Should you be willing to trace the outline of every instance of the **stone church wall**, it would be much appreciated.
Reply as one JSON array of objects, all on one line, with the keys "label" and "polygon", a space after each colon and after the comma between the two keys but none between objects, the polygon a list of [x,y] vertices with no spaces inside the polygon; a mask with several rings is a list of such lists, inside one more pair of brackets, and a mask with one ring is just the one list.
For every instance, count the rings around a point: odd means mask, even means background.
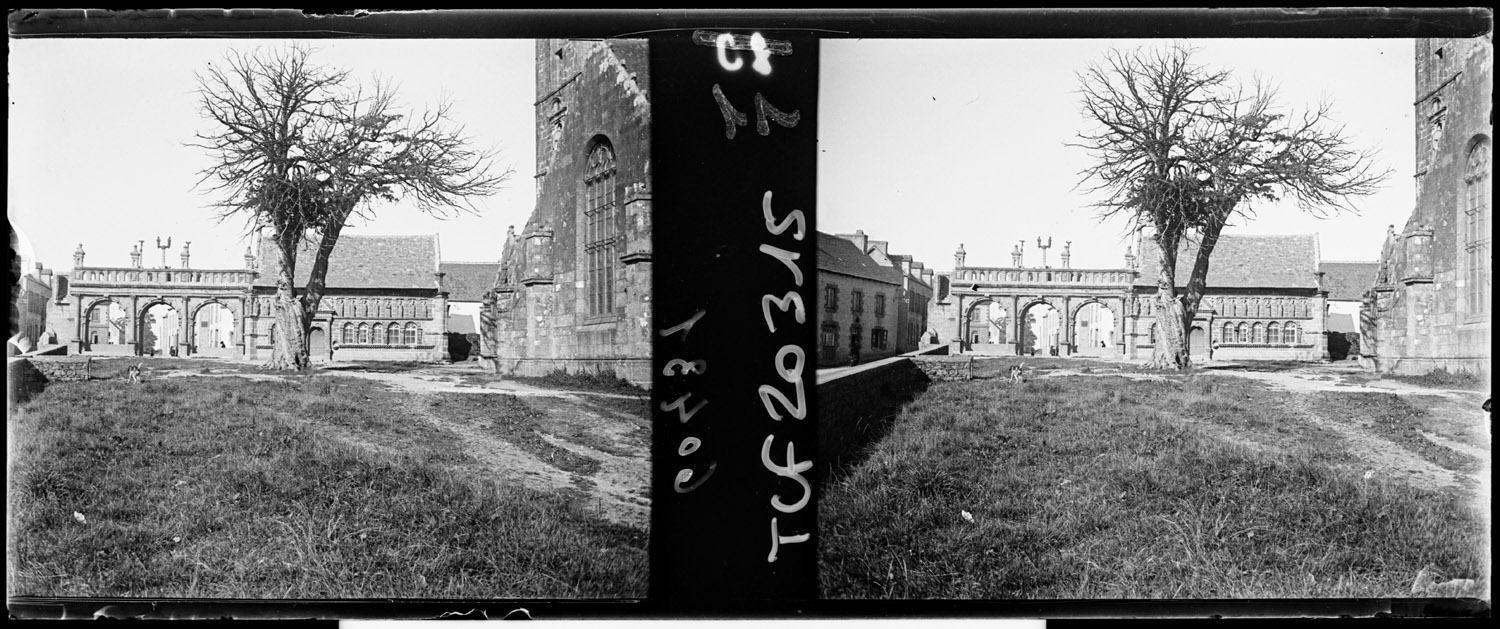
[{"label": "stone church wall", "polygon": [[[487,357],[501,374],[540,376],[556,371],[610,373],[649,388],[651,379],[651,224],[649,83],[645,41],[574,41],[550,39],[537,41],[537,206],[521,233],[506,236],[493,309],[484,319],[494,343],[485,342]],[[607,143],[614,155],[613,308],[591,313],[586,204],[590,154],[600,143]]]},{"label": "stone church wall", "polygon": [[[1366,298],[1373,315],[1364,320],[1361,352],[1382,371],[1417,375],[1435,369],[1489,372],[1492,304],[1472,303],[1469,246],[1481,246],[1485,303],[1493,300],[1488,287],[1491,276],[1492,167],[1489,161],[1492,133],[1493,49],[1489,39],[1429,39],[1416,42],[1416,207],[1404,227],[1392,229],[1382,250],[1380,271]],[[1466,209],[1470,206],[1469,187],[1479,173],[1485,228],[1479,243],[1469,242]]]}]

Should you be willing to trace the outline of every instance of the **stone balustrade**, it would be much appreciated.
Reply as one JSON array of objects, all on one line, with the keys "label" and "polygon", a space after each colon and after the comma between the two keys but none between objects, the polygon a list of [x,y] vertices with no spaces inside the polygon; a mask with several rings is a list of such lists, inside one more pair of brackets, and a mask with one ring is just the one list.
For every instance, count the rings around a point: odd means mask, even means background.
[{"label": "stone balustrade", "polygon": [[83,267],[74,269],[70,277],[71,284],[77,286],[98,284],[173,285],[248,285],[253,278],[253,273],[247,270],[174,269],[168,268],[104,267]]},{"label": "stone balustrade", "polygon": [[1011,267],[960,267],[954,271],[952,282],[960,286],[967,283],[1044,284],[1072,283],[1086,285],[1128,285],[1134,280],[1134,271],[1123,269],[1015,268]]}]

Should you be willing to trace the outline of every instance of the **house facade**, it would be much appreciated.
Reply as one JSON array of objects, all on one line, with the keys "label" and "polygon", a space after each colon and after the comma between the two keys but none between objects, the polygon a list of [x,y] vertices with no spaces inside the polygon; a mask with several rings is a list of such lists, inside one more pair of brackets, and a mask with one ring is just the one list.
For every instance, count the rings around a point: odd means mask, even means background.
[{"label": "house facade", "polygon": [[500,263],[481,322],[484,357],[499,373],[538,376],[557,371],[611,373],[642,386],[651,386],[652,305],[650,145],[651,129],[646,40],[582,40],[544,39],[536,43],[537,206],[520,233],[509,232],[504,239]]},{"label": "house facade", "polygon": [[881,265],[863,250],[862,232],[851,238],[816,232],[818,251],[817,265],[819,289],[817,306],[818,346],[817,365],[821,367],[848,366],[857,355],[860,363],[896,355],[910,350],[897,345],[896,334],[901,327],[901,298],[905,276],[895,267]]}]

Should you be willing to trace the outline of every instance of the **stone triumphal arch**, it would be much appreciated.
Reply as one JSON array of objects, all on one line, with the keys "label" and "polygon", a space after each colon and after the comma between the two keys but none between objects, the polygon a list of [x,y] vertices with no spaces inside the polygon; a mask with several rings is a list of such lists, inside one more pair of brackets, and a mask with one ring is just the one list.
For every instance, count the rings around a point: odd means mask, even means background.
[{"label": "stone triumphal arch", "polygon": [[141,266],[142,246],[131,251],[131,267],[85,266],[82,246],[74,254],[74,271],[70,275],[58,319],[66,323],[53,329],[70,347],[68,352],[113,355],[194,355],[243,356],[246,326],[245,305],[253,275],[250,269],[201,269],[189,267],[189,253],[184,246],[181,268]]}]

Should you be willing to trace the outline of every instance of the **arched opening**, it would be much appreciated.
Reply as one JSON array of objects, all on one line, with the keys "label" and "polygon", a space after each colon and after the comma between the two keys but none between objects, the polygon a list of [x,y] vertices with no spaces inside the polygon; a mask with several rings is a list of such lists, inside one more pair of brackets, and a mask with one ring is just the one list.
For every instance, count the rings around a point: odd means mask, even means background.
[{"label": "arched opening", "polygon": [[1090,302],[1078,309],[1074,322],[1074,352],[1079,355],[1092,356],[1103,356],[1115,353],[1114,342],[1117,319],[1114,312],[1101,302]]},{"label": "arched opening", "polygon": [[967,328],[968,340],[970,344],[969,351],[981,354],[990,354],[1001,353],[1008,342],[1008,328],[1010,313],[998,303],[985,297],[977,301],[968,308]]},{"label": "arched opening", "polygon": [[1038,302],[1023,309],[1021,317],[1021,338],[1018,350],[1024,355],[1058,355],[1061,338],[1061,316],[1055,307],[1043,302]]},{"label": "arched opening", "polygon": [[322,326],[311,326],[309,333],[309,359],[313,361],[317,361],[321,362],[330,358],[329,339],[327,331]]},{"label": "arched opening", "polygon": [[1207,332],[1204,327],[1196,325],[1191,328],[1189,335],[1189,355],[1195,361],[1207,359],[1210,351]]},{"label": "arched opening", "polygon": [[130,323],[128,314],[122,306],[113,301],[103,300],[92,305],[85,317],[87,324],[83,342],[85,351],[95,351],[105,353],[121,353],[126,351],[126,330]]},{"label": "arched opening", "polygon": [[200,307],[195,314],[192,330],[192,354],[228,357],[233,355],[236,343],[235,332],[235,316],[229,308],[221,303],[213,302]]},{"label": "arched opening", "polygon": [[142,355],[159,356],[177,356],[182,339],[181,316],[176,308],[168,304],[158,302],[146,308],[141,317],[140,351]]}]

